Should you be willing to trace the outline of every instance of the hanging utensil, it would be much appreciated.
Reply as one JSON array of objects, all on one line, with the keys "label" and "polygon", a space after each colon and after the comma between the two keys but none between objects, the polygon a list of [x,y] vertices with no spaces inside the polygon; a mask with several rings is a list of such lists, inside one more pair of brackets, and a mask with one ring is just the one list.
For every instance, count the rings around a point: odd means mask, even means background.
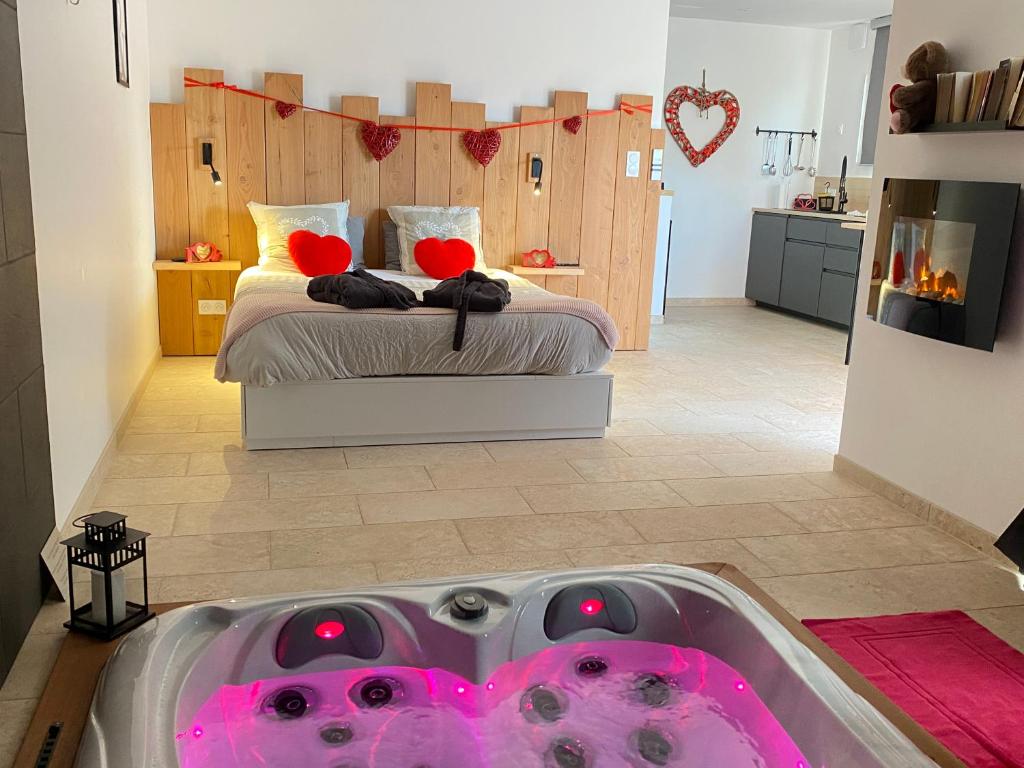
[{"label": "hanging utensil", "polygon": [[762,158],[761,170],[760,168],[761,175],[766,176],[769,174],[769,166],[770,134],[765,134]]},{"label": "hanging utensil", "polygon": [[810,165],[807,171],[810,177],[815,177],[817,173],[816,162],[816,146],[817,136],[812,134]]},{"label": "hanging utensil", "polygon": [[792,152],[793,144],[793,138],[791,133],[788,138],[786,153],[786,158],[782,170],[783,176],[788,177],[792,176],[793,170]]},{"label": "hanging utensil", "polygon": [[794,170],[801,171],[805,170],[805,166],[801,165],[804,145],[806,137],[806,134],[801,134],[800,140],[798,148],[797,160],[797,164],[794,166]]},{"label": "hanging utensil", "polygon": [[775,160],[777,152],[778,134],[773,134],[772,137],[771,163],[769,169],[769,175],[774,176],[777,174],[777,170]]}]

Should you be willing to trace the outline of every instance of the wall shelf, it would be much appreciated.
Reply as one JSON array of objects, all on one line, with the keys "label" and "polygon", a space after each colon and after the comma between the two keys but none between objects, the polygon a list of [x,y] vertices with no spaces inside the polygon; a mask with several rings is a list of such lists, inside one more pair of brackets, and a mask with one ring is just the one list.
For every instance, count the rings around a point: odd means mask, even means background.
[{"label": "wall shelf", "polygon": [[981,133],[1018,131],[1022,129],[1008,128],[1004,121],[995,120],[996,121],[931,124],[911,133],[924,133],[928,134],[945,133]]}]

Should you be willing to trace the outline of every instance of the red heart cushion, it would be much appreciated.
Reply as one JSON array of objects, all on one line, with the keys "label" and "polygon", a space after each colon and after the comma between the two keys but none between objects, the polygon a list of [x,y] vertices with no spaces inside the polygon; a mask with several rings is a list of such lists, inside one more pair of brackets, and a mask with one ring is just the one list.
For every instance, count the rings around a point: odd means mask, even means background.
[{"label": "red heart cushion", "polygon": [[475,265],[475,250],[469,242],[456,238],[441,240],[437,238],[427,238],[417,242],[414,248],[414,259],[421,269],[430,277],[441,280],[458,276]]},{"label": "red heart cushion", "polygon": [[350,245],[343,239],[334,235],[321,236],[309,230],[296,230],[289,235],[287,243],[290,256],[303,275],[311,277],[328,274],[338,274],[346,271],[352,260],[352,251]]}]

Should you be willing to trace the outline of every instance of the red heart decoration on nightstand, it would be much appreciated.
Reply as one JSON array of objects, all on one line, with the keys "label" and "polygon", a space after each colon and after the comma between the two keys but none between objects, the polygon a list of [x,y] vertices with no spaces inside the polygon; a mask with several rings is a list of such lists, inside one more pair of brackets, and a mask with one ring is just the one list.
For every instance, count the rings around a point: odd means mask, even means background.
[{"label": "red heart decoration on nightstand", "polygon": [[462,140],[466,149],[482,166],[486,167],[498,152],[501,144],[501,133],[494,128],[481,131],[467,130],[462,133]]},{"label": "red heart decoration on nightstand", "polygon": [[427,238],[417,242],[414,248],[414,258],[417,264],[428,276],[440,280],[458,276],[475,265],[475,250],[469,242],[458,238],[443,240],[436,238]]},{"label": "red heart decoration on nightstand", "polygon": [[289,235],[287,243],[290,256],[301,272],[308,277],[331,274],[339,274],[346,271],[352,260],[352,251],[350,245],[343,239],[333,235],[321,236],[309,230],[296,230]]},{"label": "red heart decoration on nightstand", "polygon": [[399,145],[401,138],[401,133],[399,129],[392,126],[382,126],[368,120],[362,124],[361,135],[363,142],[370,154],[379,162],[388,156]]},{"label": "red heart decoration on nightstand", "polygon": [[279,100],[275,102],[275,108],[281,120],[286,119],[296,112],[299,107],[295,104],[288,103]]},{"label": "red heart decoration on nightstand", "polygon": [[[689,86],[680,86],[672,90],[666,99],[665,106],[665,121],[670,133],[691,164],[697,168],[720,148],[736,129],[740,115],[740,109],[738,101],[734,95],[727,91],[722,90],[711,92]],[[725,120],[722,128],[704,148],[698,150],[691,144],[680,123],[679,114],[680,106],[684,103],[691,103],[704,110],[714,106],[721,107],[725,113]]]},{"label": "red heart decoration on nightstand", "polygon": [[562,122],[564,129],[574,135],[578,134],[583,124],[583,120],[581,116],[578,115],[566,118]]}]

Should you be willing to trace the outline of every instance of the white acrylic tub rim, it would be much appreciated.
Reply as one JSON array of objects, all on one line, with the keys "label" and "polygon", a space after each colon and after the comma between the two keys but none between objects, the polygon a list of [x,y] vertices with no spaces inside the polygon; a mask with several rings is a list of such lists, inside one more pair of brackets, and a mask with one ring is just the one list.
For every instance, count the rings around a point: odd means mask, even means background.
[{"label": "white acrylic tub rim", "polygon": [[[447,602],[455,588],[480,590],[493,602],[486,629],[487,642],[473,661],[488,668],[552,645],[542,633],[543,614],[551,594],[572,583],[611,582],[622,588],[636,605],[641,621],[630,639],[675,642],[665,636],[678,631],[677,643],[702,649],[730,664],[744,676],[815,767],[825,764],[830,768],[934,768],[934,763],[762,607],[735,585],[707,571],[677,566],[645,565],[608,568],[461,577],[343,591],[208,602],[171,610],[128,635],[106,665],[95,694],[76,764],[77,768],[177,768],[174,734],[210,695],[224,684],[283,675],[266,643],[296,610],[314,605],[347,602],[368,606],[384,630],[386,648],[382,658],[350,666],[381,666],[391,663],[452,668],[436,659],[445,649],[426,649],[420,639],[428,629],[443,637],[457,630],[447,612]],[[302,673],[338,668],[339,657],[328,657],[302,667]],[[618,637],[602,630],[586,630],[573,635],[573,642]]]}]

